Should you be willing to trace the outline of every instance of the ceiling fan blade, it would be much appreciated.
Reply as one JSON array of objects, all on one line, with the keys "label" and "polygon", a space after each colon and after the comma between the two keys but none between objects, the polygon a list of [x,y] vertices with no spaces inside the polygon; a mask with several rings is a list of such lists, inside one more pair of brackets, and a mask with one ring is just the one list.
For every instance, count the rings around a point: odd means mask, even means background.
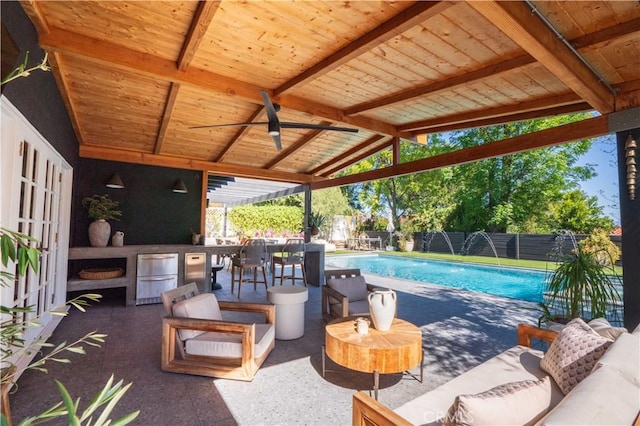
[{"label": "ceiling fan blade", "polygon": [[281,141],[280,134],[276,134],[278,135],[271,135],[276,147],[277,151],[278,151],[282,150],[282,146]]},{"label": "ceiling fan blade", "polygon": [[268,131],[269,135],[273,138],[277,150],[282,150],[280,135],[280,124],[279,120],[277,116],[277,109],[270,99],[266,91],[262,90],[261,89],[260,93],[264,103],[268,119]]},{"label": "ceiling fan blade", "polygon": [[322,130],[340,131],[347,132],[357,133],[359,130],[355,128],[340,127],[307,123],[284,122],[280,122],[280,127],[285,128],[313,129]]},{"label": "ceiling fan blade", "polygon": [[221,124],[219,125],[213,125],[193,126],[188,128],[190,129],[211,128],[229,127],[238,126],[247,126],[262,125],[266,125],[270,123],[266,122],[244,122],[242,123]]}]

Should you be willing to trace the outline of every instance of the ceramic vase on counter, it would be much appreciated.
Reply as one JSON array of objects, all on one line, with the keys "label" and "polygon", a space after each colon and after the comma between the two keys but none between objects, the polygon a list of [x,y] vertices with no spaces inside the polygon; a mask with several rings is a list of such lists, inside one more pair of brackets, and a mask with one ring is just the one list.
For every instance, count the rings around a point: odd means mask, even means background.
[{"label": "ceramic vase on counter", "polygon": [[375,328],[380,331],[388,331],[390,328],[395,316],[396,308],[396,293],[390,289],[376,289],[368,295],[370,314]]},{"label": "ceramic vase on counter", "polygon": [[96,220],[89,225],[88,231],[90,243],[92,247],[106,247],[109,241],[111,233],[111,226],[105,219]]},{"label": "ceramic vase on counter", "polygon": [[117,231],[113,234],[112,239],[112,246],[117,247],[122,247],[124,243],[124,233],[121,231]]}]

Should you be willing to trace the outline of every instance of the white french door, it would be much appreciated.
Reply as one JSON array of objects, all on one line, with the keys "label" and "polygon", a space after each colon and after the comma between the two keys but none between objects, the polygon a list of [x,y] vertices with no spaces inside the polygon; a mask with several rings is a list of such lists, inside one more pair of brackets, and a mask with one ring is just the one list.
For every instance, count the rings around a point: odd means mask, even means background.
[{"label": "white french door", "polygon": [[23,337],[27,344],[38,338],[46,338],[56,324],[57,317],[47,314],[51,309],[65,303],[70,214],[72,168],[6,98],[2,96],[2,141],[0,162],[2,169],[0,176],[1,226],[30,236],[36,239],[32,244],[41,250],[40,267],[37,273],[31,270],[24,276],[18,276],[14,265],[8,270],[17,277],[9,288],[2,288],[2,305],[32,309],[23,315],[24,321],[39,316],[40,327],[27,328]]}]

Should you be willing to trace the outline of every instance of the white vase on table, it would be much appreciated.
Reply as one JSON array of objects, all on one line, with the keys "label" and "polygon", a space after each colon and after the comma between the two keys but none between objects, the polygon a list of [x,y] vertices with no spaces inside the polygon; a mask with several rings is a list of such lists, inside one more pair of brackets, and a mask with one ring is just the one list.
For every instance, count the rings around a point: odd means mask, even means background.
[{"label": "white vase on table", "polygon": [[396,308],[396,293],[390,289],[376,289],[368,295],[370,313],[375,328],[380,331],[388,331],[390,328],[395,316]]}]

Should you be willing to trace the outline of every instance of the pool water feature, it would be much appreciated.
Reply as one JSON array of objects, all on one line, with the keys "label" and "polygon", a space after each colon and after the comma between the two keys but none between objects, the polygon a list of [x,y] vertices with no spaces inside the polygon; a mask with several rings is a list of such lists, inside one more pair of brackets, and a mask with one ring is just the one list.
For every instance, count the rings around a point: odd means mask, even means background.
[{"label": "pool water feature", "polygon": [[546,272],[536,270],[490,266],[402,257],[377,255],[367,256],[327,256],[325,261],[328,268],[359,268],[362,272],[441,285],[456,288],[475,291],[499,296],[535,302],[541,302]]}]

